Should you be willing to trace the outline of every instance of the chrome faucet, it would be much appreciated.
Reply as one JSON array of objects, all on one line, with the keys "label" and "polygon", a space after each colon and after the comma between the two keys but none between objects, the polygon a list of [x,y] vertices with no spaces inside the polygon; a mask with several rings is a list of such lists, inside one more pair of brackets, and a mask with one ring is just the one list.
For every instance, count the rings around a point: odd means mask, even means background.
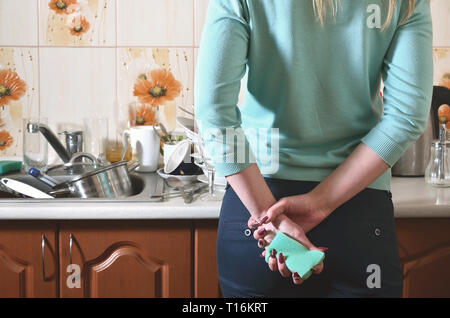
[{"label": "chrome faucet", "polygon": [[36,133],[41,132],[48,142],[53,148],[61,159],[62,159],[64,163],[68,163],[71,159],[71,155],[59,140],[57,136],[53,133],[47,125],[38,123],[27,123],[27,131],[30,133]]}]

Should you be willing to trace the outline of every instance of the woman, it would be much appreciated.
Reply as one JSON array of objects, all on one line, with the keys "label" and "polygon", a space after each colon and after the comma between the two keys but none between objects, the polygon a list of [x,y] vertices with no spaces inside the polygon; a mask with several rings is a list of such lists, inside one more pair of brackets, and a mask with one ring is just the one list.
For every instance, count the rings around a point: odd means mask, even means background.
[{"label": "woman", "polygon": [[[221,208],[217,245],[218,274],[224,297],[401,297],[402,282],[390,189],[390,168],[408,147],[425,129],[430,105],[432,86],[432,30],[429,4],[427,0],[365,0],[359,1],[307,0],[210,0],[199,52],[195,83],[196,118],[218,174],[227,177],[228,184]],[[286,267],[282,253],[271,255],[268,265],[258,255],[279,230],[311,248],[327,247],[325,262],[313,268],[316,274],[304,281]],[[247,72],[245,104],[240,108],[236,107],[241,80]],[[384,83],[384,101],[379,96],[381,78]]]}]

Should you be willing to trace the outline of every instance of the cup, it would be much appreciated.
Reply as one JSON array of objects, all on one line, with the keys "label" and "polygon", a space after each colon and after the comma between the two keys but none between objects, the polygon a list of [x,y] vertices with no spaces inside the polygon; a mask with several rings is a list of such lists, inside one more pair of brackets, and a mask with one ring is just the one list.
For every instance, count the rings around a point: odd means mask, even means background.
[{"label": "cup", "polygon": [[27,123],[39,123],[47,125],[49,119],[41,117],[39,118],[35,118],[23,119],[23,154],[24,170],[27,171],[31,168],[36,168],[42,171],[46,171],[48,162],[48,143],[44,136],[40,132],[34,133],[28,132],[27,127]]},{"label": "cup", "polygon": [[158,167],[158,163],[160,147],[160,137],[158,132],[154,126],[136,126],[128,129],[123,132],[122,137],[124,146],[124,150],[128,148],[128,140],[129,138],[133,154],[133,155],[141,165],[135,171],[146,172],[155,172]]},{"label": "cup", "polygon": [[106,150],[108,138],[109,128],[108,122],[108,118],[104,117],[93,117],[89,118],[84,118],[83,120],[85,133],[84,146],[85,151],[90,153],[97,157],[97,158],[106,159]]}]

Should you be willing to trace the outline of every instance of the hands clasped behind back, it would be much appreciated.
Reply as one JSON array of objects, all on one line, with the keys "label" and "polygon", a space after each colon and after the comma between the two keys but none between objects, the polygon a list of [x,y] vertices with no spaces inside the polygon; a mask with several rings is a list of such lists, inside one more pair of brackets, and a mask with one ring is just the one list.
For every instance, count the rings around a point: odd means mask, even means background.
[{"label": "hands clasped behind back", "polygon": [[[266,248],[274,238],[278,231],[280,231],[296,240],[310,250],[320,250],[324,252],[326,248],[314,246],[306,236],[306,233],[322,222],[330,213],[326,207],[317,204],[318,200],[309,194],[305,194],[286,197],[278,201],[267,210],[266,216],[259,220],[255,220],[252,216],[248,221],[248,227],[254,230],[254,237],[258,243],[258,247],[264,250],[260,256],[265,258]],[[276,258],[276,251],[272,250],[272,254],[270,255],[268,265],[273,272],[278,270],[283,277],[292,277],[294,284],[300,284],[304,281],[296,272],[292,273],[286,265],[285,260],[285,256],[280,252]],[[320,274],[323,269],[323,261],[312,268],[313,273]]]}]

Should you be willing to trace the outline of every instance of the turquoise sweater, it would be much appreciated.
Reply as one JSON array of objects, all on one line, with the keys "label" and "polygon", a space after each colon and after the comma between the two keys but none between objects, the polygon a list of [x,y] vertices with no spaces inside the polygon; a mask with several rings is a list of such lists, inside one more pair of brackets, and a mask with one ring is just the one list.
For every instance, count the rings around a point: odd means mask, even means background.
[{"label": "turquoise sweater", "polygon": [[[196,119],[218,174],[224,176],[237,173],[256,161],[264,176],[282,179],[320,181],[327,177],[361,142],[367,145],[391,167],[414,140],[419,137],[426,127],[431,100],[433,76],[432,43],[432,27],[428,0],[418,0],[413,14],[406,24],[400,25],[408,1],[398,0],[392,23],[384,32],[379,27],[386,21],[388,0],[343,0],[334,20],[329,15],[323,26],[315,20],[312,0],[210,0],[197,61],[194,90]],[[368,187],[390,190],[390,169]],[[241,107],[237,107],[241,80],[246,76],[245,101]],[[379,94],[381,79],[384,83],[384,103]]]}]

